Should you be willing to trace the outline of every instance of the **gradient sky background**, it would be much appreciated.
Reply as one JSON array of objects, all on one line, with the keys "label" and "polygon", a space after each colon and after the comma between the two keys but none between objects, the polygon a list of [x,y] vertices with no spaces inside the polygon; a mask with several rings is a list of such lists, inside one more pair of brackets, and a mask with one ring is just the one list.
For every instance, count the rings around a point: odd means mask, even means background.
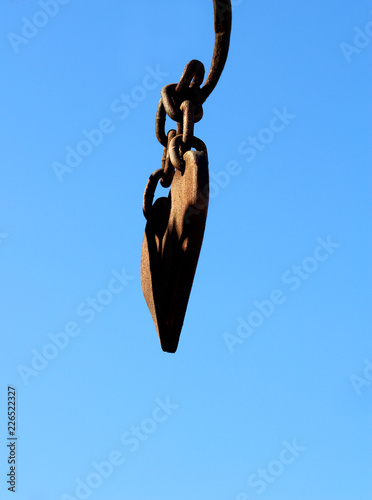
[{"label": "gradient sky background", "polygon": [[[142,213],[142,196],[149,175],[161,165],[162,148],[154,136],[155,114],[162,86],[177,82],[188,60],[200,59],[209,70],[214,42],[212,0],[118,2],[64,2],[54,17],[40,15],[40,1],[5,1],[2,6],[1,30],[0,241],[1,281],[1,499],[13,498],[7,490],[7,385],[17,386],[17,494],[19,500],[68,500],[88,497],[94,500],[272,500],[371,500],[371,391],[370,290],[371,262],[370,202],[371,64],[372,16],[370,2],[235,0],[229,59],[217,88],[205,103],[203,120],[196,125],[194,133],[207,144],[212,184],[206,233],[177,354],[163,353],[140,288],[140,256],[145,220]],[[52,164],[65,163],[67,146],[74,149],[85,139],[84,132],[106,126],[102,141],[59,181]],[[93,466],[115,456],[115,449],[125,461],[100,477]],[[52,337],[71,327],[77,333],[63,349],[50,347]],[[26,43],[15,42],[28,20],[35,18],[41,26]],[[116,273],[125,277],[111,300],[104,292]],[[89,297],[107,300],[101,312],[87,313]],[[56,356],[31,372],[36,352]],[[267,308],[267,318],[256,313],[263,302],[280,296],[281,302]],[[133,425],[147,430],[142,440],[128,437]],[[132,95],[132,109],[120,105],[121,95]],[[159,402],[172,402],[167,414],[158,409]],[[95,487],[76,491],[80,480]],[[248,337],[246,321],[258,322]],[[287,112],[282,123],[273,117]],[[258,147],[247,149],[256,136]],[[285,446],[298,446],[293,454]],[[225,173],[233,165],[235,175]],[[163,422],[154,423],[153,413]],[[167,130],[175,124],[168,118]]]}]

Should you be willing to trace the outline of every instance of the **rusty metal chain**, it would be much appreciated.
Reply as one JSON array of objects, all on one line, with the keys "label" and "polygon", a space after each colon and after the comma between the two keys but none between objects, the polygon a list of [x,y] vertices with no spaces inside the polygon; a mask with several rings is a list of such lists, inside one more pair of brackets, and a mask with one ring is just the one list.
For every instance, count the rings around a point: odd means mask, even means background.
[{"label": "rusty metal chain", "polygon": [[[204,85],[201,87],[206,70],[200,61],[192,60],[186,65],[178,84],[167,84],[161,91],[161,98],[156,112],[155,129],[156,137],[163,147],[161,167],[152,173],[145,188],[143,203],[143,211],[147,220],[141,252],[141,284],[144,296],[155,325],[163,351],[172,353],[176,352],[199,257],[205,229],[209,199],[209,177],[207,148],[203,141],[194,135],[194,125],[203,118],[203,104],[216,85],[224,67],[228,53],[231,24],[231,0],[213,0],[214,14],[215,43],[211,67]],[[170,187],[168,195],[159,197],[154,201],[155,192],[159,182],[164,187]],[[167,116],[178,125],[167,132],[165,128]]]},{"label": "rusty metal chain", "polygon": [[[186,65],[178,84],[169,84],[163,87],[156,114],[155,125],[155,131],[157,139],[164,146],[162,161],[162,167],[154,172],[150,177],[145,190],[143,207],[145,217],[148,218],[156,187],[159,180],[163,188],[171,185],[175,169],[183,171],[185,163],[183,159],[184,153],[192,148],[198,149],[206,152],[206,146],[201,140],[194,136],[194,124],[201,120],[203,116],[203,104],[215,87],[222,73],[228,55],[231,27],[231,0],[213,0],[215,41],[211,66],[204,84],[201,88],[205,73],[204,65],[199,60],[192,60]],[[167,116],[177,123],[177,130],[172,129],[165,133],[165,125]]]}]

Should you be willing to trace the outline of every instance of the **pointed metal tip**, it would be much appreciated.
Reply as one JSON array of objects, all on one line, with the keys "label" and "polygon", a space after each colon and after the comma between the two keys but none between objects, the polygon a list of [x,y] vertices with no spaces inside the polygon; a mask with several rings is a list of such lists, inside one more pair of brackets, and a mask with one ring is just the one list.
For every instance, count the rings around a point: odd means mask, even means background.
[{"label": "pointed metal tip", "polygon": [[165,334],[163,331],[161,335],[158,331],[158,333],[161,346],[162,350],[165,352],[171,353],[175,353],[178,347],[179,340],[181,331],[179,330],[176,335],[175,332],[171,332],[167,330]]},{"label": "pointed metal tip", "polygon": [[161,346],[163,351],[164,352],[171,353],[175,353],[177,351],[177,347]]}]

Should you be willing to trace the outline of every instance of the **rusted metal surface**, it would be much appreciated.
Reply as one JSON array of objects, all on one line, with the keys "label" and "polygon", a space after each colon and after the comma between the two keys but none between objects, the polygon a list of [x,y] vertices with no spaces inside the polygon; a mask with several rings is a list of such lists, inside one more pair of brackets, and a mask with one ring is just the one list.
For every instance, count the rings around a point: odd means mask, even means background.
[{"label": "rusted metal surface", "polygon": [[194,126],[195,118],[194,106],[193,102],[189,100],[184,100],[180,107],[180,108],[183,113],[183,128],[182,141],[187,148],[191,145],[192,139],[194,136]]},{"label": "rusted metal surface", "polygon": [[212,58],[212,63],[206,80],[201,90],[202,96],[202,102],[204,102],[216,86],[224,68],[227,58],[229,48],[232,19],[231,0],[213,0],[214,14],[214,19],[215,41],[214,50]]},{"label": "rusted metal surface", "polygon": [[[213,0],[214,14],[215,41],[211,67],[203,87],[201,87],[205,72],[204,66],[200,61],[192,60],[186,66],[177,84],[169,84],[163,87],[156,115],[155,126],[156,137],[164,147],[161,168],[153,172],[149,179],[144,194],[143,211],[147,221],[141,254],[141,278],[142,288],[164,351],[172,352],[176,351],[194,277],[203,237],[207,213],[209,188],[207,151],[204,143],[194,135],[194,126],[203,116],[203,104],[218,82],[227,58],[231,27],[231,0]],[[168,197],[160,197],[153,203],[154,193],[159,181],[163,187],[171,187]],[[166,132],[165,128],[167,115],[177,123],[177,127]]]},{"label": "rusted metal surface", "polygon": [[[183,172],[185,167],[185,161],[180,155],[180,149],[182,152],[183,140],[183,135],[179,134],[174,136],[170,143],[168,148],[169,152],[170,160],[174,167]],[[207,151],[206,146],[198,137],[192,136],[190,143],[190,147],[193,147],[199,151]]]},{"label": "rusted metal surface", "polygon": [[141,260],[141,280],[143,292],[154,322],[163,350],[172,353],[176,351],[182,327],[202,243],[208,206],[208,192],[209,188],[207,152],[187,151],[184,156],[185,166],[184,172],[176,171],[172,183],[169,196],[158,198],[152,206],[147,205],[153,195],[152,186],[156,180],[156,175],[149,183],[152,189],[144,194],[148,197],[146,210],[147,222],[143,242]]}]

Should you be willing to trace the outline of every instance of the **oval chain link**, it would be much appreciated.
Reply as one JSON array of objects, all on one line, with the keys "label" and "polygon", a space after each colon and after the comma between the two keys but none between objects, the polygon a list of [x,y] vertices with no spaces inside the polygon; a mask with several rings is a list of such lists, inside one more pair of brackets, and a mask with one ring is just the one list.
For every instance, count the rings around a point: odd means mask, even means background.
[{"label": "oval chain link", "polygon": [[[201,120],[203,116],[203,109],[202,105],[216,86],[225,65],[229,48],[231,28],[231,0],[213,0],[215,41],[211,66],[203,87],[201,86],[205,73],[204,65],[199,60],[191,60],[185,67],[178,84],[169,84],[163,87],[156,114],[155,125],[155,131],[157,139],[164,147],[162,161],[162,167],[151,174],[145,189],[143,207],[144,215],[148,220],[157,184],[160,180],[162,186],[167,188],[171,185],[175,168],[183,172],[186,165],[182,155],[188,150],[193,148],[207,152],[204,142],[194,136],[194,124]],[[165,133],[166,115],[177,122],[177,131],[172,129]]]}]

